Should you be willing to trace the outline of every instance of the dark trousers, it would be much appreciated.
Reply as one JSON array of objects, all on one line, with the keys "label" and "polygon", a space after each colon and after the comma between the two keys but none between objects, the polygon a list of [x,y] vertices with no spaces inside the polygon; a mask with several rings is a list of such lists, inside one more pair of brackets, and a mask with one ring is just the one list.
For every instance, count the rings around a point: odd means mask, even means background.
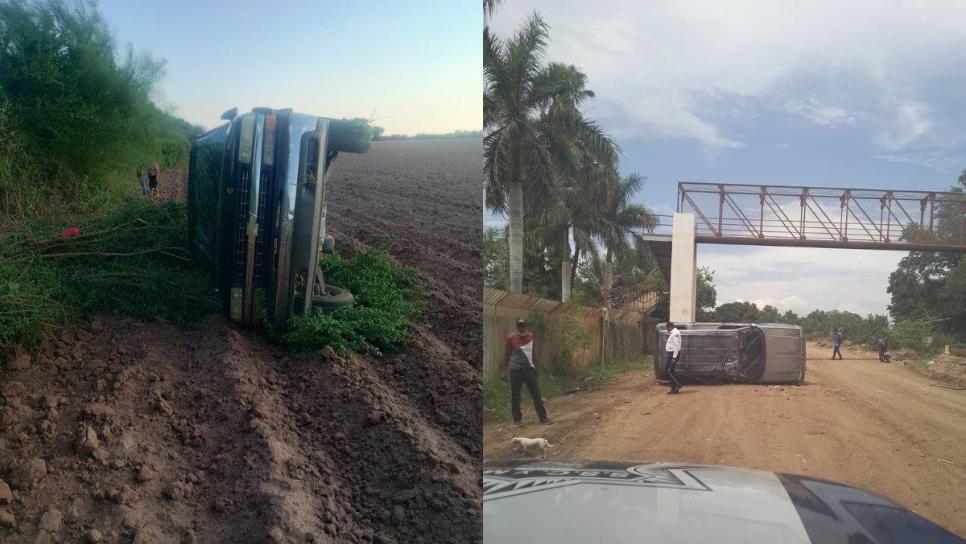
[{"label": "dark trousers", "polygon": [[833,350],[833,354],[832,359],[834,360],[837,354],[839,359],[843,359],[840,349],[840,345],[835,345]]},{"label": "dark trousers", "polygon": [[681,387],[681,385],[677,378],[674,376],[675,366],[677,362],[673,356],[673,352],[671,351],[666,352],[667,369],[667,373],[670,379],[671,383],[671,390],[679,390]]},{"label": "dark trousers", "polygon": [[538,383],[536,368],[512,369],[510,373],[512,415],[514,422],[519,422],[522,420],[521,407],[521,388],[525,383],[530,393],[534,406],[536,412],[541,421],[546,420],[547,416],[540,394]]}]

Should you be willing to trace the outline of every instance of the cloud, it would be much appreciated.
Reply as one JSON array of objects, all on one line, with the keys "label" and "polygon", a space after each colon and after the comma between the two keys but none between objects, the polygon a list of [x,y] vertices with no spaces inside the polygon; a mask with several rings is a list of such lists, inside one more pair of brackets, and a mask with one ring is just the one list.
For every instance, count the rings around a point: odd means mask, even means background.
[{"label": "cloud", "polygon": [[919,87],[928,74],[959,70],[963,40],[961,22],[966,16],[966,3],[953,0],[927,3],[889,2],[886,7],[878,0],[860,0],[844,3],[833,0],[770,0],[635,2],[606,1],[596,2],[535,0],[500,5],[490,25],[498,35],[509,36],[532,10],[540,12],[551,27],[549,58],[574,63],[588,74],[591,87],[598,93],[594,111],[607,127],[628,138],[688,138],[710,149],[722,151],[744,147],[746,139],[725,114],[736,101],[748,101],[752,106],[768,110],[772,104],[790,104],[793,112],[808,122],[831,129],[861,125],[874,145],[891,152],[924,142],[937,128],[936,113],[925,98],[931,89]]},{"label": "cloud", "polygon": [[759,307],[769,304],[783,311],[791,309],[799,314],[806,314],[814,309],[851,311],[863,315],[870,313],[886,314],[890,297],[886,291],[889,276],[905,253],[897,251],[769,247],[730,247],[698,245],[698,265],[715,269],[715,281],[719,304],[740,300],[755,302]]},{"label": "cloud", "polygon": [[914,102],[904,102],[898,101],[894,107],[894,113],[891,122],[887,122],[885,129],[877,138],[878,143],[887,150],[899,150],[905,148],[919,140],[928,133],[933,126],[933,123],[929,116],[930,112],[928,107],[923,104]]},{"label": "cloud", "polygon": [[850,124],[856,121],[857,117],[846,110],[839,107],[827,105],[821,105],[813,99],[805,101],[799,100],[791,100],[786,103],[785,107],[786,111],[804,118],[813,123],[824,127],[831,128],[845,124]]},{"label": "cloud", "polygon": [[966,157],[955,152],[951,153],[945,149],[939,150],[912,150],[904,152],[886,153],[875,155],[875,158],[896,163],[905,163],[919,165],[947,175],[954,176],[959,173],[966,162]]}]

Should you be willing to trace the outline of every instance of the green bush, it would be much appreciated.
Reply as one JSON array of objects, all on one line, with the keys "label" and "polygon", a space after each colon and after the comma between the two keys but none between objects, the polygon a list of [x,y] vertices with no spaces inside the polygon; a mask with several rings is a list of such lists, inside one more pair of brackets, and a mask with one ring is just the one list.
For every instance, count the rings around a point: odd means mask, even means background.
[{"label": "green bush", "polygon": [[5,214],[34,215],[49,203],[114,203],[133,192],[135,167],[154,160],[167,167],[186,164],[190,137],[201,130],[156,108],[149,97],[163,73],[163,62],[129,49],[120,55],[107,22],[99,15],[94,2],[1,0],[0,5],[0,204]]},{"label": "green bush", "polygon": [[[77,216],[57,215],[17,224],[0,235],[0,352],[16,344],[32,347],[53,329],[67,328],[95,314],[116,312],[145,319],[162,317],[181,326],[193,323],[217,308],[210,280],[189,262],[187,244],[187,214],[185,205],[172,203],[156,205],[132,198],[108,212]],[[76,226],[80,234],[62,239],[57,233]]]},{"label": "green bush", "polygon": [[412,341],[412,326],[422,315],[424,302],[415,289],[416,274],[414,270],[397,266],[378,249],[374,249],[349,260],[338,255],[326,256],[321,263],[326,282],[348,289],[355,297],[356,305],[340,309],[330,314],[316,310],[311,316],[291,318],[281,329],[270,330],[271,336],[294,352],[308,352],[328,346],[339,352],[351,350],[379,355]]}]

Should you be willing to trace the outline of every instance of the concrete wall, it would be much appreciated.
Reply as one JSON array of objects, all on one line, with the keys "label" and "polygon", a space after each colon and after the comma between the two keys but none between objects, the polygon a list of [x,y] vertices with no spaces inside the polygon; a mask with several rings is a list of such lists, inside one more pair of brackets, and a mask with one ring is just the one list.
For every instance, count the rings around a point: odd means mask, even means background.
[{"label": "concrete wall", "polygon": [[643,362],[652,348],[652,332],[656,321],[637,311],[609,311],[605,322],[603,309],[565,304],[550,300],[486,288],[484,294],[484,380],[504,374],[507,368],[505,345],[507,335],[514,330],[516,321],[521,318],[525,319],[535,334],[534,357],[536,365],[541,371],[559,373],[592,364],[600,364],[602,352],[601,340],[604,339],[604,359],[640,357]]}]

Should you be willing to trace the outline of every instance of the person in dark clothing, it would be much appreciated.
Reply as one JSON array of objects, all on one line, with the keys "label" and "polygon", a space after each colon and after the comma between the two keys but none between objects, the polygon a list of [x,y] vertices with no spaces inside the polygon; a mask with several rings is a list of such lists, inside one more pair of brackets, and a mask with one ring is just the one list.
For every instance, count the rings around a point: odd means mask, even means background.
[{"label": "person in dark clothing", "polygon": [[160,170],[157,163],[152,163],[148,170],[149,185],[151,198],[155,200],[158,196],[158,178]]},{"label": "person in dark clothing", "polygon": [[832,337],[834,346],[833,351],[832,360],[835,360],[837,354],[840,360],[844,359],[840,350],[844,338],[844,334],[839,330],[835,329]]},{"label": "person in dark clothing", "polygon": [[668,332],[668,338],[665,348],[666,353],[665,356],[667,363],[667,373],[671,382],[671,388],[668,394],[678,394],[681,388],[681,384],[674,374],[676,365],[679,358],[681,347],[681,335],[679,330],[675,327],[673,323],[669,322],[665,325]]},{"label": "person in dark clothing", "polygon": [[551,422],[547,415],[540,394],[536,369],[533,360],[533,348],[534,334],[527,329],[525,321],[521,319],[516,322],[516,330],[508,335],[506,344],[510,370],[512,414],[514,426],[523,426],[520,401],[522,385],[526,385],[532,399],[535,410],[542,424],[550,424]]},{"label": "person in dark clothing", "polygon": [[891,362],[891,356],[888,350],[888,342],[884,339],[879,339],[877,343],[878,351],[878,355],[880,362]]}]

